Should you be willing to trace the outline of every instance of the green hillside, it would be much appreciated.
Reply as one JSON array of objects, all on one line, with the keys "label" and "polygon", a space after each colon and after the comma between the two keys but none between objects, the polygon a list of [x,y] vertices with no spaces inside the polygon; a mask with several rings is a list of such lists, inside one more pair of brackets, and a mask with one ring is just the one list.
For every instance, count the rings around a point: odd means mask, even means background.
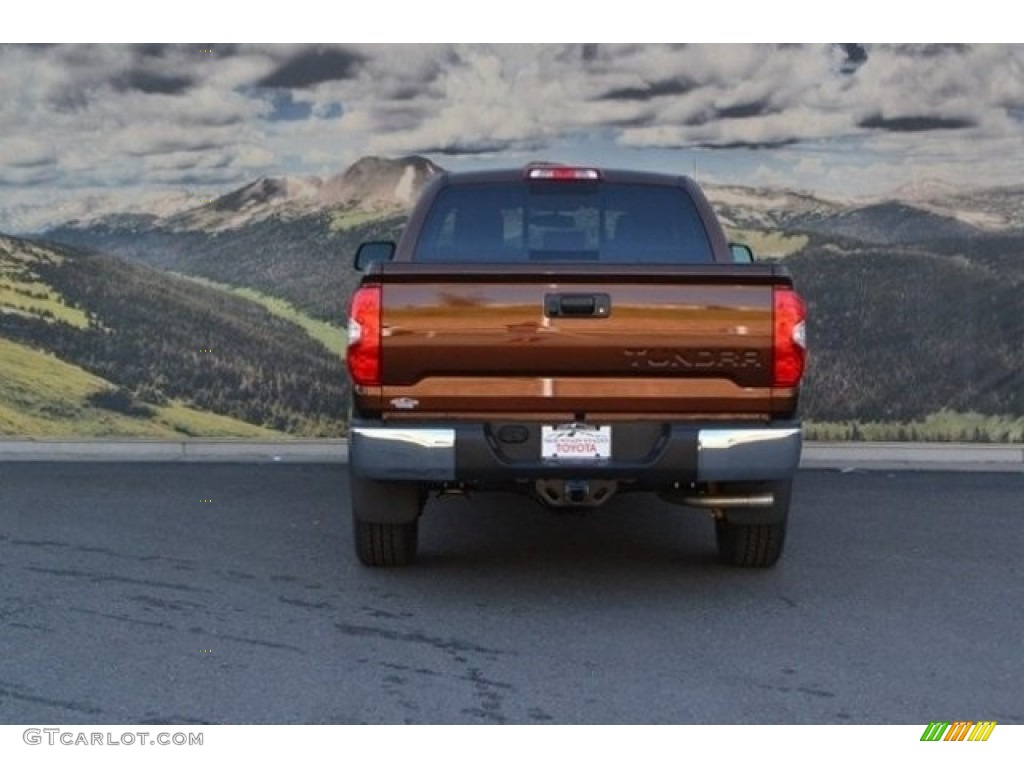
[{"label": "green hillside", "polygon": [[365,240],[397,239],[405,220],[402,215],[361,213],[336,221],[332,212],[297,217],[271,217],[234,229],[208,231],[201,229],[173,229],[159,224],[145,229],[113,224],[87,227],[62,227],[47,232],[47,238],[56,242],[94,249],[163,270],[205,278],[221,284],[250,288],[264,295],[284,299],[302,313],[338,326],[342,324],[347,300],[359,278],[351,265],[358,245]]},{"label": "green hillside", "polygon": [[[1024,240],[1009,238],[1003,241],[959,242],[959,248],[936,243],[911,246],[837,246],[820,240],[785,260],[809,306],[808,335],[811,356],[802,407],[806,418],[823,422],[919,422],[942,412],[971,413],[1017,419],[1024,413]],[[965,420],[968,435],[977,425]]]},{"label": "green hillside", "polygon": [[88,317],[82,309],[68,306],[63,295],[49,285],[40,281],[38,269],[39,265],[58,266],[64,264],[64,257],[58,253],[27,242],[17,242],[0,237],[0,309],[5,313],[39,318],[47,322],[63,322],[79,328],[88,327]]},{"label": "green hillside", "polygon": [[[73,427],[76,403],[86,403],[84,430],[95,415],[95,408],[130,418],[115,429],[133,427],[137,435],[149,434],[153,428],[197,435],[266,434],[265,430],[304,436],[336,436],[344,434],[348,384],[339,351],[331,352],[294,323],[277,316],[252,301],[108,256],[10,238],[0,238],[0,338],[55,357],[92,375],[89,393],[77,389],[68,411],[51,402],[35,405],[13,392],[5,402],[4,433],[48,434],[65,429],[76,434],[109,434],[103,420],[84,433]],[[32,391],[32,365],[19,378]],[[39,418],[72,422],[40,426]],[[20,361],[39,366],[39,357]]]},{"label": "green hillside", "polygon": [[0,369],[5,373],[0,379],[0,435],[43,437],[137,437],[169,439],[190,436],[256,438],[282,438],[282,433],[242,422],[232,418],[198,411],[179,402],[150,407],[148,415],[131,416],[96,405],[91,401],[97,396],[117,389],[113,383],[59,360],[52,355],[0,338]]},{"label": "green hillside", "polygon": [[328,352],[334,354],[341,354],[347,342],[347,334],[344,329],[321,320],[316,319],[298,310],[289,301],[264,294],[251,288],[235,287],[199,277],[180,275],[180,276],[211,288],[215,288],[258,303],[274,315],[299,325],[311,338],[321,343]]}]

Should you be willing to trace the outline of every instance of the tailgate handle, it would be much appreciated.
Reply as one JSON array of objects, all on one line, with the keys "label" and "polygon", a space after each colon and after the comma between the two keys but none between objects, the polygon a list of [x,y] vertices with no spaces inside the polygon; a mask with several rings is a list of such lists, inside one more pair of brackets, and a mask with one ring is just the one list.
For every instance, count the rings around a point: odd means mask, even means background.
[{"label": "tailgate handle", "polygon": [[585,294],[581,293],[571,293],[561,294],[545,294],[545,314],[549,317],[606,317],[610,315],[611,307],[610,295],[606,293]]}]

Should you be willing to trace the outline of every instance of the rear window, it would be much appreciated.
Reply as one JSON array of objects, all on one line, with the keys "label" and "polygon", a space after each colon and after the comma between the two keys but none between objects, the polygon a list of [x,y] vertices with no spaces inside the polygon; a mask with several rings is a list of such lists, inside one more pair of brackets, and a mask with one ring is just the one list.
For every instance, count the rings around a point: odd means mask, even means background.
[{"label": "rear window", "polygon": [[586,261],[609,263],[701,264],[714,261],[711,246],[694,203],[684,190],[676,187],[598,182],[522,182],[454,185],[446,188],[437,196],[425,222],[413,258],[419,261],[446,262],[473,262]]}]

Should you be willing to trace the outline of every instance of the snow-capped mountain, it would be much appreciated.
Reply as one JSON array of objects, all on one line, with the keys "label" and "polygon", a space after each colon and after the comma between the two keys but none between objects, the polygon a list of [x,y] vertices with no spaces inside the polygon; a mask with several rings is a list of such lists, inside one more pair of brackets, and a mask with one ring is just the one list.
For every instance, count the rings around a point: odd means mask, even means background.
[{"label": "snow-capped mountain", "polygon": [[409,208],[415,201],[424,185],[434,176],[442,172],[441,168],[426,158],[414,156],[393,160],[376,157],[365,157],[340,174],[330,177],[323,182],[318,191],[318,200],[325,205],[347,205],[356,204],[364,209]]},{"label": "snow-capped mountain", "polygon": [[412,156],[396,159],[369,157],[363,158],[341,173],[327,177],[266,177],[200,205],[167,218],[164,223],[169,229],[218,231],[239,228],[271,217],[296,218],[322,211],[356,210],[365,212],[382,213],[407,210],[417,198],[424,185],[443,169],[423,157]]},{"label": "snow-capped mountain", "polygon": [[705,191],[724,225],[739,228],[774,229],[790,229],[793,221],[800,219],[819,219],[836,214],[848,208],[850,204],[818,197],[808,193],[776,188],[761,188],[715,185],[704,185]]},{"label": "snow-capped mountain", "polygon": [[324,211],[347,209],[381,213],[408,210],[426,183],[443,169],[424,157],[411,156],[395,159],[365,157],[340,173],[326,177],[308,176],[264,177],[218,196],[187,189],[136,191],[92,190],[60,201],[26,202],[0,210],[0,231],[15,234],[37,233],[60,227],[121,226],[130,221],[138,225],[155,224],[175,230],[192,229],[214,230],[235,229],[272,216],[297,217]]}]

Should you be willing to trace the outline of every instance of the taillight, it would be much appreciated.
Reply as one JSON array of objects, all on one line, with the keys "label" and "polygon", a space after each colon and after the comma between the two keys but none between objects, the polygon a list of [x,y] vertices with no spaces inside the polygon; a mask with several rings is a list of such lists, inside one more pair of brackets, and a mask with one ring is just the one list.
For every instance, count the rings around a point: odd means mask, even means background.
[{"label": "taillight", "polygon": [[774,348],[773,387],[792,387],[798,385],[804,372],[806,353],[806,333],[805,324],[806,310],[804,302],[791,288],[776,288],[774,292]]},{"label": "taillight", "polygon": [[351,302],[348,327],[347,366],[354,383],[361,386],[381,386],[381,300],[382,288],[378,285],[361,286],[354,294]]}]

